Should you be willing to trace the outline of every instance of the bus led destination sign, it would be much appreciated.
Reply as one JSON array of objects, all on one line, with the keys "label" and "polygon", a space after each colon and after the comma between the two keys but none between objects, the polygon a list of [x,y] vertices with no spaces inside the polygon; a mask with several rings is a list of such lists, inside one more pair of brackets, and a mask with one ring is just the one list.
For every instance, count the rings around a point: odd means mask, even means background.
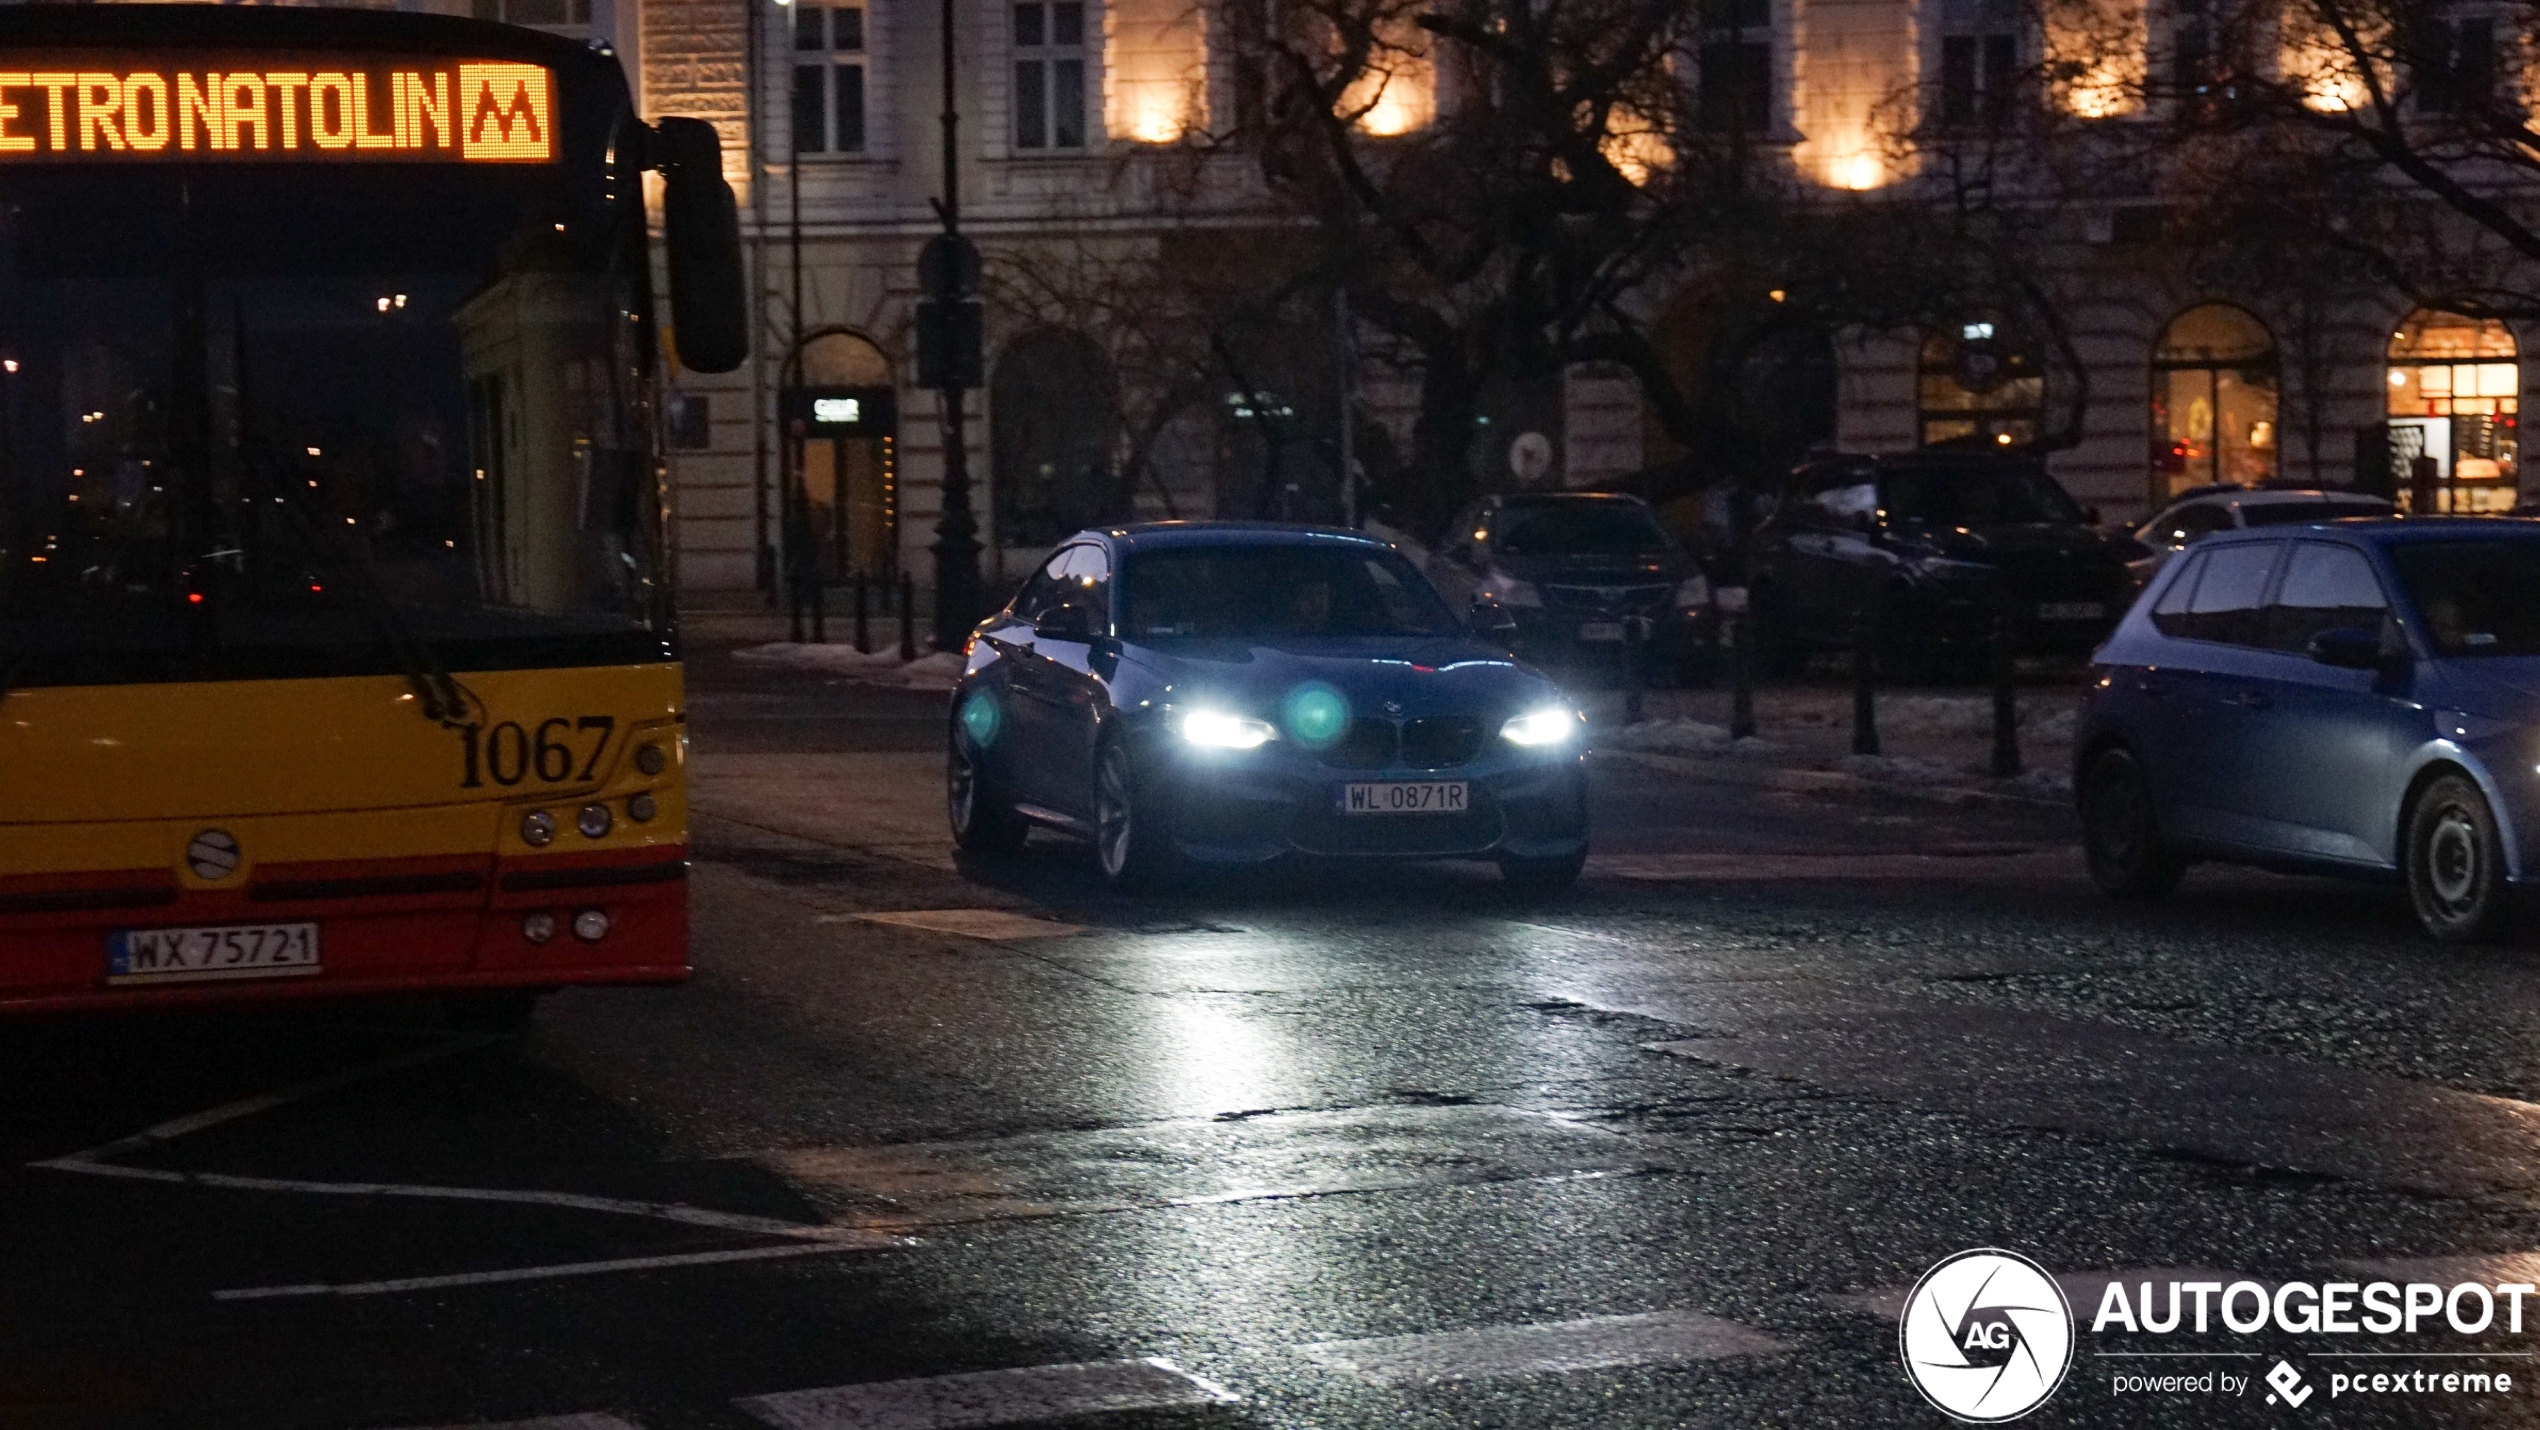
[{"label": "bus led destination sign", "polygon": [[214,68],[201,54],[163,65],[137,67],[129,54],[100,65],[94,55],[48,64],[48,57],[0,53],[0,168],[22,163],[279,162],[548,162],[556,158],[554,85],[550,70],[531,64],[458,60],[376,61],[363,57],[236,56],[231,62],[260,68]]}]

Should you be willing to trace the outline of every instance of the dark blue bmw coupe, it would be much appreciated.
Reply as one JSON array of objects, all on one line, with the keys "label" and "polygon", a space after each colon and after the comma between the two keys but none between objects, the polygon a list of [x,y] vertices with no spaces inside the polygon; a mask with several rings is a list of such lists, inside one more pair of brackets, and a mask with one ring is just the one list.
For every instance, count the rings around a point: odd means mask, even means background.
[{"label": "dark blue bmw coupe", "polygon": [[952,706],[948,794],[953,837],[968,852],[1013,850],[1033,824],[1092,839],[1102,879],[1117,888],[1153,887],[1187,864],[1246,865],[1292,857],[1495,859],[1512,887],[1542,894],[1574,881],[1588,850],[1580,713],[1556,685],[1465,630],[1420,572],[1391,546],[1355,532],[1239,523],[1168,523],[1081,532],[1061,546],[1004,609],[978,626]]}]

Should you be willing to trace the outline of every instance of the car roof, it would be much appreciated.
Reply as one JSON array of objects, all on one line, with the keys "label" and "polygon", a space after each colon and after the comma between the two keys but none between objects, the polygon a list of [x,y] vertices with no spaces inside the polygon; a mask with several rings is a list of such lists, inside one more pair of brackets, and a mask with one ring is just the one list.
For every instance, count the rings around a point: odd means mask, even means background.
[{"label": "car roof", "polygon": [[1639,506],[1648,505],[1640,497],[1626,493],[1587,491],[1504,493],[1494,499],[1501,508],[1618,502]]},{"label": "car roof", "polygon": [[1889,471],[1923,469],[2044,471],[2044,460],[2031,452],[1925,448],[1882,454],[1814,453],[1797,464],[1796,471],[1849,470],[1866,474]]},{"label": "car roof", "polygon": [[2374,494],[2342,489],[2269,487],[2265,488],[2222,487],[2205,489],[2181,495],[2171,506],[2202,502],[2244,506],[2300,503],[2311,504],[2349,504],[2387,507],[2393,505],[2389,499]]},{"label": "car roof", "polygon": [[1086,529],[1068,541],[1097,540],[1124,554],[1135,551],[1215,546],[1256,546],[1346,544],[1391,550],[1390,543],[1356,530],[1285,523],[1245,521],[1170,521]]},{"label": "car roof", "polygon": [[2198,540],[2195,548],[2277,539],[2299,531],[2341,536],[2384,547],[2503,536],[2528,537],[2540,536],[2540,522],[2529,518],[2493,517],[2441,517],[2421,519],[2393,516],[2342,518],[2314,523],[2222,531]]}]

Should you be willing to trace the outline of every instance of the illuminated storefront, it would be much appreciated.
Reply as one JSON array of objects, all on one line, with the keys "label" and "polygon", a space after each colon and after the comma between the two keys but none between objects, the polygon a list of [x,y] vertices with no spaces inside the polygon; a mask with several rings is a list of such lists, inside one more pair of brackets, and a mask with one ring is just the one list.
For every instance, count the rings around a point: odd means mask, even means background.
[{"label": "illuminated storefront", "polygon": [[2419,309],[2401,324],[2388,343],[2387,401],[2390,451],[2394,471],[2405,471],[2413,458],[2434,458],[2439,511],[2486,512],[2510,510],[2517,496],[2519,367],[2516,341],[2501,321]]},{"label": "illuminated storefront", "polygon": [[2277,472],[2278,356],[2274,340],[2261,321],[2237,306],[2214,303],[2190,308],[2171,321],[2156,343],[2151,372],[2152,504],[2157,507],[2186,489],[2209,484],[2252,486],[2273,478]]}]

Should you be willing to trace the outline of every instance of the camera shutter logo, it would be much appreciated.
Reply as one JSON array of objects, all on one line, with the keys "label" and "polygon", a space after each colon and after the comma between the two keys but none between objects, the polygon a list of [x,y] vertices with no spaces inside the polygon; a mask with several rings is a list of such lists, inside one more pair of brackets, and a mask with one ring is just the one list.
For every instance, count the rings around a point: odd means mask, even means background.
[{"label": "camera shutter logo", "polygon": [[1973,1423],[1995,1423],[2021,1418],[2053,1395],[2069,1369],[2074,1350],[2074,1323],[2069,1303],[2054,1279],[2030,1259],[2005,1249],[1981,1248],[1958,1253],[1929,1269],[1909,1293],[1900,1323],[1900,1355],[1909,1379],[1933,1406],[1955,1419]]},{"label": "camera shutter logo", "polygon": [[237,870],[241,861],[240,848],[234,837],[224,830],[209,829],[196,834],[189,844],[186,853],[187,865],[196,877],[206,882],[217,882],[227,878]]}]

